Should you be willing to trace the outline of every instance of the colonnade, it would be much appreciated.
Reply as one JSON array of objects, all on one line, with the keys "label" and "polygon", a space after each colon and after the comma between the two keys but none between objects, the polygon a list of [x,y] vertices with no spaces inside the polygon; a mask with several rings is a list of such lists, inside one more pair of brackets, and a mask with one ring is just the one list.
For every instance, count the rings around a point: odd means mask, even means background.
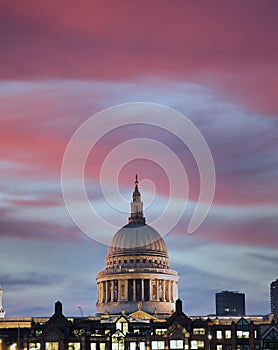
[{"label": "colonnade", "polygon": [[136,278],[130,279],[114,279],[97,282],[98,288],[98,303],[102,303],[124,301],[158,301],[169,302],[173,303],[178,297],[177,292],[178,290],[177,285],[177,281],[157,278],[150,279],[146,278]]}]

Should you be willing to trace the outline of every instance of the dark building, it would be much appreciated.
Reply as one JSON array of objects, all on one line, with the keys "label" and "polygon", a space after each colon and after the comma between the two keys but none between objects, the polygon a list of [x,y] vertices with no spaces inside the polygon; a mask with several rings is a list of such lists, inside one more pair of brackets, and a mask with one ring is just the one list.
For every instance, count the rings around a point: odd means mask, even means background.
[{"label": "dark building", "polygon": [[62,305],[59,301],[55,305],[55,313],[48,319],[31,318],[19,320],[13,320],[8,318],[0,320],[0,350],[269,350],[278,350],[278,327],[277,322],[270,318],[266,319],[262,317],[189,317],[182,311],[182,302],[178,299],[175,304],[175,310],[169,318],[162,320],[139,309],[131,314],[122,313],[118,315],[105,314],[99,317],[88,317],[70,318],[63,316]]},{"label": "dark building", "polygon": [[274,314],[275,319],[278,320],[278,278],[277,280],[272,282],[270,287],[271,305],[271,313]]},{"label": "dark building", "polygon": [[231,291],[223,291],[215,294],[216,306],[216,315],[219,316],[245,316],[245,295],[246,294],[237,292]]}]

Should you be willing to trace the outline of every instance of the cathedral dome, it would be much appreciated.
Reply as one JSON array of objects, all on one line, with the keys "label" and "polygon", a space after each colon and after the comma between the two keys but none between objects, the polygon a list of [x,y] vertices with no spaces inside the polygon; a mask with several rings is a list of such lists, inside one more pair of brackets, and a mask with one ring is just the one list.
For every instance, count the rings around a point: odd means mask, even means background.
[{"label": "cathedral dome", "polygon": [[107,258],[112,257],[126,255],[149,255],[153,256],[155,255],[163,257],[168,257],[166,245],[163,239],[160,235],[155,229],[150,226],[146,224],[140,224],[132,222],[119,229],[112,239],[108,249],[108,253]]},{"label": "cathedral dome", "polygon": [[154,313],[160,317],[169,316],[174,308],[174,302],[178,297],[178,276],[176,271],[170,269],[169,264],[169,258],[165,242],[159,233],[153,228],[146,224],[145,218],[143,214],[143,204],[138,186],[138,178],[136,174],[134,191],[132,197],[130,217],[128,219],[128,224],[119,229],[113,237],[109,246],[107,255],[105,259],[105,270],[99,272],[97,276],[98,293],[97,306],[97,313],[100,315],[105,312],[113,314],[119,314],[124,309],[128,314],[137,311],[139,301],[145,312]]}]

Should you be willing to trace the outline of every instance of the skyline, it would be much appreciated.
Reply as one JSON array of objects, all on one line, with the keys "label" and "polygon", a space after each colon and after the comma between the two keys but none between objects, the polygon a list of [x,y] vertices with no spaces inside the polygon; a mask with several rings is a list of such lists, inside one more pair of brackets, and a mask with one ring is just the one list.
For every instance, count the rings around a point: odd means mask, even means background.
[{"label": "skyline", "polygon": [[[89,197],[97,211],[119,228],[127,223],[127,213],[116,211],[106,202],[100,187],[100,172],[104,158],[120,143],[137,137],[152,138],[168,146],[180,159],[188,175],[189,187],[188,210],[170,233],[164,237],[169,252],[171,265],[180,275],[179,289],[185,312],[191,315],[214,314],[214,294],[223,290],[238,290],[246,294],[246,314],[266,314],[270,312],[269,284],[277,279],[278,215],[278,124],[277,75],[278,44],[276,37],[278,3],[274,1],[245,3],[239,1],[211,6],[205,2],[140,2],[141,6],[125,1],[120,3],[95,1],[78,7],[63,1],[39,4],[30,0],[29,4],[2,2],[0,14],[1,39],[0,70],[0,153],[0,254],[1,258],[0,283],[4,291],[3,303],[7,316],[51,316],[55,300],[62,300],[66,315],[79,315],[78,305],[82,304],[85,315],[94,315],[96,296],[95,274],[103,268],[107,247],[91,240],[75,226],[66,209],[61,190],[61,166],[67,144],[78,127],[96,113],[115,105],[133,102],[149,102],[169,106],[188,117],[202,133],[212,153],[216,171],[216,188],[214,200],[207,218],[194,235],[185,234],[199,191],[198,169],[191,154],[180,141],[168,132],[147,125],[123,126],[111,132],[100,140],[89,155],[85,170],[85,182]],[[152,160],[140,159],[127,164],[119,174],[118,185],[127,203],[131,200],[134,178],[138,172],[142,197],[148,203],[152,198],[153,186],[143,179],[149,179],[155,187],[155,198],[144,210],[147,222],[151,222],[160,215],[167,204],[170,188],[166,172]],[[112,194],[117,184],[107,181]],[[116,231],[106,232],[111,238]]]}]

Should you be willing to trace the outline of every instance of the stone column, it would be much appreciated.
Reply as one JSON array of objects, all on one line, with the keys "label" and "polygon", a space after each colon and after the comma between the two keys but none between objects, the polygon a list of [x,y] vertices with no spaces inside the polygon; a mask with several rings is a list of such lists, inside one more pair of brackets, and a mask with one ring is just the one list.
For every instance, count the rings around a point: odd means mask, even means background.
[{"label": "stone column", "polygon": [[163,285],[162,283],[163,289],[163,297],[162,298],[165,303],[166,299],[166,282],[167,281],[163,280]]},{"label": "stone column", "polygon": [[144,301],[144,279],[142,279],[141,282],[141,301]]},{"label": "stone column", "polygon": [[105,281],[106,290],[105,301],[106,302],[108,302],[108,281]]},{"label": "stone column", "polygon": [[177,291],[177,282],[174,282],[174,301],[178,298]]},{"label": "stone column", "polygon": [[170,282],[168,279],[166,282],[166,288],[167,292],[166,297],[166,301],[169,302],[170,300]]},{"label": "stone column", "polygon": [[133,279],[133,301],[136,301],[136,281],[137,280]]},{"label": "stone column", "polygon": [[170,301],[173,302],[174,302],[173,291],[173,281],[171,281],[170,286]]},{"label": "stone column", "polygon": [[152,284],[153,280],[151,278],[149,281],[149,291],[150,295],[149,300],[152,301],[153,300],[152,295],[153,291]]},{"label": "stone column", "polygon": [[99,302],[102,303],[103,301],[103,282],[100,282],[99,285],[99,295],[100,293],[99,298]]},{"label": "stone column", "polygon": [[128,280],[125,280],[124,283],[125,287],[123,288],[125,289],[124,294],[125,295],[124,298],[126,300],[128,300]]},{"label": "stone column", "polygon": [[113,279],[111,282],[111,302],[115,301],[114,300],[114,286],[115,284]]},{"label": "stone column", "polygon": [[160,295],[159,288],[159,281],[160,280],[156,279],[156,300],[159,301],[159,293]]}]

